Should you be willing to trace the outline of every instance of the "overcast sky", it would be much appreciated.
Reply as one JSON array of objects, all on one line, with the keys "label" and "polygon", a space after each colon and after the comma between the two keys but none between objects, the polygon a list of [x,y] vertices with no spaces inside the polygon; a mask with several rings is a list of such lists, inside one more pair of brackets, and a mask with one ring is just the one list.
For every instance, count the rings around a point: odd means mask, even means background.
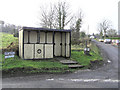
[{"label": "overcast sky", "polygon": [[[83,30],[90,33],[90,34],[95,33],[97,33],[97,24],[105,19],[107,19],[111,21],[114,29],[118,30],[118,1],[120,0],[1,0],[0,3],[0,20],[2,20],[6,22],[7,23],[18,25],[25,26],[34,27],[38,27],[39,18],[40,12],[40,8],[41,6],[48,7],[49,4],[51,3],[55,3],[59,1],[67,1],[65,2],[69,3],[70,7],[72,13],[76,13],[80,8],[83,11],[84,15],[82,27],[81,31],[82,30]],[[66,29],[69,29],[69,26],[67,26]],[[89,26],[89,32],[88,29],[88,24]]]}]

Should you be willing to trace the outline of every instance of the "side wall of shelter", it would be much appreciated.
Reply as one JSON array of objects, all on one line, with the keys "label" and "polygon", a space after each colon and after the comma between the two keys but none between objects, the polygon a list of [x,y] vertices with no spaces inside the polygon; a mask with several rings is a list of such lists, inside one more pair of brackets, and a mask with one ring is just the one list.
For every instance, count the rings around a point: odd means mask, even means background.
[{"label": "side wall of shelter", "polygon": [[19,55],[22,59],[23,57],[23,30],[20,30],[19,33]]}]

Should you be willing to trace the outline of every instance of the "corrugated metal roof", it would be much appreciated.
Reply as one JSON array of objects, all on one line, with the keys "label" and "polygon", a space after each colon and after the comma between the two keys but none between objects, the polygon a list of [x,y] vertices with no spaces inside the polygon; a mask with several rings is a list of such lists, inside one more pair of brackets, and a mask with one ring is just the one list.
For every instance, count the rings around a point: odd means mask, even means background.
[{"label": "corrugated metal roof", "polygon": [[35,30],[48,31],[53,31],[66,32],[71,32],[73,30],[67,29],[54,29],[42,28],[29,27],[23,27],[23,30]]}]

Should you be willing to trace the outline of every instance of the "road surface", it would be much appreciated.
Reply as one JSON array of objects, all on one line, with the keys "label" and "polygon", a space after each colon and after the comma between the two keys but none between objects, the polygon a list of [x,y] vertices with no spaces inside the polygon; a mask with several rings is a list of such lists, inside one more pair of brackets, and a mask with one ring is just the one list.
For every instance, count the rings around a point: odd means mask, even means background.
[{"label": "road surface", "polygon": [[103,57],[104,55],[104,59],[106,63],[101,67],[97,69],[93,70],[88,69],[86,70],[79,70],[73,73],[65,74],[53,75],[55,74],[43,75],[38,75],[19,77],[3,78],[3,82],[2,87],[5,88],[118,88],[118,48],[108,44],[106,44],[92,40],[100,47]]}]

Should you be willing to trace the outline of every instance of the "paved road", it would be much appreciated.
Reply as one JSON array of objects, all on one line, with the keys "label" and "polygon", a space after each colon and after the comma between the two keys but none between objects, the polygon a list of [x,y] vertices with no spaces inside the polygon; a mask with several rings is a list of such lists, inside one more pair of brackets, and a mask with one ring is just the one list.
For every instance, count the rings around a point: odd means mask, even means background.
[{"label": "paved road", "polygon": [[37,75],[31,76],[19,77],[3,78],[3,88],[118,88],[118,48],[107,44],[106,46],[104,43],[98,42],[94,40],[93,40],[101,49],[101,51],[107,64],[104,64],[102,67],[95,70],[88,70],[90,69],[84,70],[80,70],[73,73],[67,74],[55,75],[51,74],[47,75]]}]

